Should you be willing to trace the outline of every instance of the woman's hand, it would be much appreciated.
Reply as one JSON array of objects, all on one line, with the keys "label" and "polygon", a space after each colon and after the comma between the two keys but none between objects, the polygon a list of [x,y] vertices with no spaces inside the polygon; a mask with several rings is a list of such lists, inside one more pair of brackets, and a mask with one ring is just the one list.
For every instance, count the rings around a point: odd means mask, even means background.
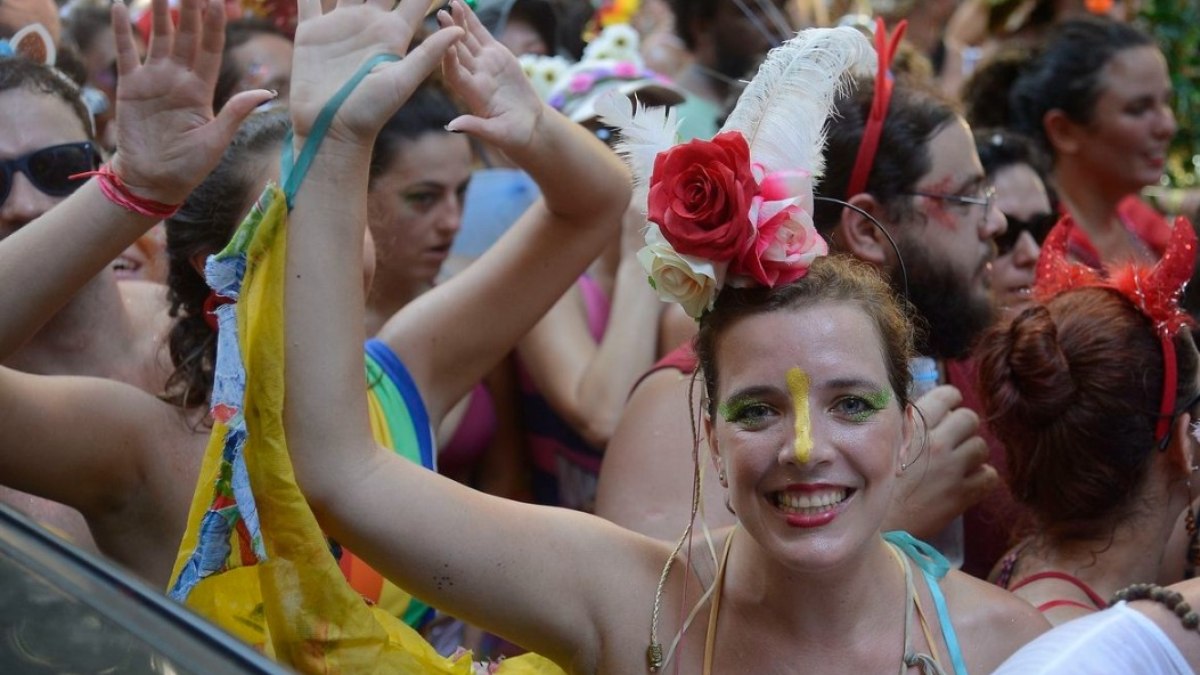
[{"label": "woman's hand", "polygon": [[515,56],[486,30],[475,15],[458,0],[452,0],[451,12],[439,11],[438,20],[443,27],[457,26],[465,32],[463,39],[446,54],[443,65],[446,81],[468,106],[470,113],[454,120],[446,127],[451,131],[468,133],[511,154],[519,154],[533,144],[537,129],[546,106],[540,99],[524,74]]},{"label": "woman's hand", "polygon": [[141,64],[133,39],[128,10],[122,2],[113,3],[112,14],[119,77],[116,95],[116,126],[117,154],[112,161],[112,170],[138,196],[167,204],[178,204],[213,170],[241,122],[257,106],[275,95],[265,90],[245,91],[233,97],[216,117],[213,113],[212,100],[224,43],[225,16],[221,0],[182,0],[179,10],[179,27],[175,29],[169,15],[168,0],[152,0],[152,33],[145,62]]},{"label": "woman's hand", "polygon": [[382,126],[408,98],[461,35],[459,28],[440,29],[406,56],[407,48],[428,7],[428,0],[403,0],[392,10],[393,0],[343,0],[330,12],[323,14],[320,0],[299,0],[299,24],[296,35],[290,103],[295,138],[298,145],[309,135],[322,108],[366,61],[378,54],[389,53],[405,57],[399,61],[379,65],[356,87],[334,117],[326,136],[332,140],[370,147]]}]

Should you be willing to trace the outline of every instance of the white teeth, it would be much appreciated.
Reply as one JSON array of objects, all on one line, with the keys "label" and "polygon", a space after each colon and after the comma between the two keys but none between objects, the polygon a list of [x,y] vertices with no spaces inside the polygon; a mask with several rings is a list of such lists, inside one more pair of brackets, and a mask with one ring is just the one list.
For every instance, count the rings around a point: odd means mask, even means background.
[{"label": "white teeth", "polygon": [[827,509],[845,500],[847,496],[847,490],[843,488],[835,490],[813,493],[788,492],[782,491],[775,493],[775,499],[777,506],[786,511],[814,510],[819,511]]}]

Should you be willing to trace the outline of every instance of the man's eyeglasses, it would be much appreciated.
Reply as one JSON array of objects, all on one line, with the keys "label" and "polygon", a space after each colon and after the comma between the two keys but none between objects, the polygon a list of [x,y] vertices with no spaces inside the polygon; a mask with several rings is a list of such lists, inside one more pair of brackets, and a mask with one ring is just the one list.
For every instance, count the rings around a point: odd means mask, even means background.
[{"label": "man's eyeglasses", "polygon": [[1036,243],[1041,246],[1050,231],[1058,221],[1059,214],[1051,212],[1047,212],[1034,215],[1027,219],[1022,219],[1011,215],[1005,214],[1007,225],[1006,231],[994,238],[997,246],[997,255],[1005,255],[1011,252],[1015,247],[1022,232],[1028,232]]},{"label": "man's eyeglasses", "polygon": [[995,200],[996,191],[994,186],[986,186],[980,195],[969,195],[947,194],[918,191],[913,191],[905,194],[912,196],[917,196],[959,204],[984,206],[985,218]]},{"label": "man's eyeglasses", "polygon": [[50,196],[64,196],[71,193],[84,183],[86,179],[70,179],[73,175],[94,170],[99,166],[99,153],[91,142],[79,142],[45,147],[13,159],[0,160],[0,205],[10,196],[17,172],[23,173],[38,190]]}]

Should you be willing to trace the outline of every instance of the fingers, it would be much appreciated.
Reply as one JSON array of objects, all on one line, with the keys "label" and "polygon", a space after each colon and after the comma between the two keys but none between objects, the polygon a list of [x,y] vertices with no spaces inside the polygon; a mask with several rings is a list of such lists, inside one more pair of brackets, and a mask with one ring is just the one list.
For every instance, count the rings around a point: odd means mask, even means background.
[{"label": "fingers", "polygon": [[461,0],[452,0],[452,10],[456,23],[466,31],[464,42],[470,49],[476,52],[484,46],[494,42],[494,38],[482,24],[474,12],[467,8]]},{"label": "fingers", "polygon": [[[181,0],[179,11],[179,25],[174,37],[171,53],[172,59],[181,64],[190,67],[195,60],[201,37],[201,3],[205,0]],[[210,5],[208,14],[211,14],[213,9]],[[223,20],[221,28],[223,31]]]},{"label": "fingers", "polygon": [[429,36],[402,60],[388,67],[385,71],[391,78],[402,102],[406,100],[417,87],[444,58],[448,52],[461,38],[463,31],[455,27],[441,29]]},{"label": "fingers", "polygon": [[147,60],[165,58],[170,54],[172,45],[172,26],[168,0],[152,0],[151,8],[152,16],[152,30],[147,51]]},{"label": "fingers", "polygon": [[[433,3],[432,0],[401,0],[396,5],[394,11],[404,20],[407,25],[415,27],[420,25]],[[392,9],[392,0],[380,0],[382,6],[386,9]]]},{"label": "fingers", "polygon": [[222,150],[228,146],[243,121],[260,105],[275,98],[278,94],[274,92],[260,89],[241,92],[233,96],[222,108],[210,124],[220,144]]},{"label": "fingers", "polygon": [[979,470],[964,478],[961,484],[959,507],[960,512],[978,503],[1001,486],[1001,479],[995,468],[990,465],[983,465]]},{"label": "fingers", "polygon": [[208,8],[203,17],[203,28],[200,38],[199,48],[193,69],[204,81],[214,87],[220,71],[225,34],[224,27],[224,4],[222,0],[208,0]]},{"label": "fingers", "polygon": [[140,63],[137,49],[134,43],[128,8],[123,2],[115,2],[112,7],[111,15],[116,49],[116,58],[118,75],[123,76],[127,75],[137,68]]},{"label": "fingers", "polygon": [[446,130],[457,133],[466,133],[486,141],[490,139],[488,120],[471,115],[461,115],[446,125]]},{"label": "fingers", "polygon": [[958,407],[962,402],[962,394],[956,387],[949,385],[941,385],[921,396],[915,403],[916,407],[920,410],[928,428],[932,429],[938,425],[948,412]]}]

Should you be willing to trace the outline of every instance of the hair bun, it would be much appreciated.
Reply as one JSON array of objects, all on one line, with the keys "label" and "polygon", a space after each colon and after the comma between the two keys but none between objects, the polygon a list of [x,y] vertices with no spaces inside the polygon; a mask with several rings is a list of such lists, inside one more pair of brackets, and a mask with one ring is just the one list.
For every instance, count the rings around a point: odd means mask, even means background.
[{"label": "hair bun", "polygon": [[982,358],[980,381],[991,418],[1012,417],[1012,422],[1041,427],[1062,416],[1077,397],[1078,389],[1071,372],[1069,361],[1059,342],[1057,326],[1046,307],[1037,305],[1021,312],[992,339],[993,347]]}]

